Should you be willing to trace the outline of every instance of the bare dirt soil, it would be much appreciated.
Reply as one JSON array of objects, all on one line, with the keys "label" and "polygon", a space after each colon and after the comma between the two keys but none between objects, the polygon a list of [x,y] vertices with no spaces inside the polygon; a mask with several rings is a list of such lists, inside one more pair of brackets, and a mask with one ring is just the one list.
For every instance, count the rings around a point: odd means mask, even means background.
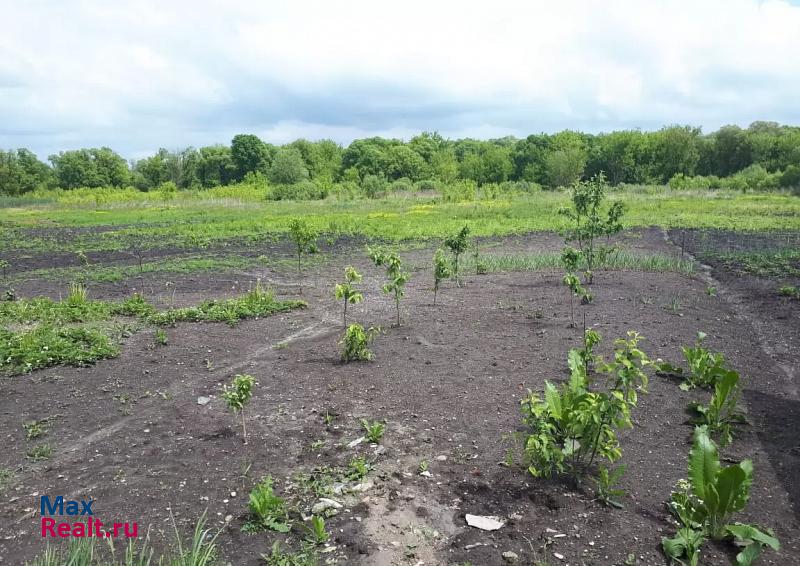
[{"label": "bare dirt soil", "polygon": [[[394,303],[380,292],[382,272],[368,264],[360,247],[342,245],[299,280],[290,268],[264,268],[210,275],[151,275],[89,288],[93,298],[124,298],[137,288],[158,304],[185,304],[239,293],[262,277],[282,297],[308,300],[308,308],[236,325],[183,323],[168,330],[169,344],[155,347],[151,330],[141,330],[125,340],[120,357],[86,368],[56,367],[4,380],[0,403],[0,466],[17,471],[16,481],[0,496],[0,564],[22,564],[45,547],[39,532],[39,494],[95,499],[94,513],[105,522],[132,521],[151,526],[151,537],[158,546],[171,537],[171,513],[184,531],[207,509],[212,526],[224,529],[219,540],[223,557],[233,565],[257,564],[275,540],[299,540],[303,535],[240,532],[247,516],[247,494],[261,476],[272,475],[278,495],[285,495],[290,476],[322,466],[343,466],[357,453],[375,462],[366,491],[341,498],[345,508],[327,521],[336,549],[325,556],[346,564],[503,564],[502,552],[516,552],[521,564],[665,564],[659,541],[674,531],[665,503],[677,479],[685,477],[691,432],[685,411],[689,401],[705,398],[703,392],[682,392],[673,380],[654,376],[634,415],[635,427],[622,432],[624,509],[609,509],[595,502],[591,484],[578,491],[560,482],[533,479],[519,462],[504,466],[513,433],[520,430],[519,401],[529,389],[541,392],[545,380],[565,379],[567,349],[580,345],[581,331],[569,327],[569,298],[556,272],[467,275],[463,287],[447,284],[432,307],[430,248],[402,254],[415,267],[402,304],[403,326],[392,328]],[[761,564],[800,564],[800,440],[796,433],[800,418],[797,378],[800,319],[796,304],[787,305],[771,288],[711,270],[692,277],[674,274],[598,272],[592,286],[595,302],[576,311],[604,336],[600,350],[608,356],[613,340],[634,329],[646,337],[643,347],[651,357],[681,362],[680,346],[692,343],[698,330],[708,333],[707,346],[722,351],[743,377],[749,423],[722,453],[729,462],[751,457],[756,472],[749,507],[738,519],[774,528],[783,550],[763,553]],[[342,332],[340,305],[332,297],[332,286],[349,263],[364,273],[364,302],[349,309],[349,319],[385,329],[374,341],[374,362],[341,364],[337,343]],[[249,444],[242,444],[240,422],[223,404],[219,387],[237,373],[252,373],[259,381],[247,413]],[[50,460],[31,463],[22,422],[50,417],[50,430],[42,439],[55,448]],[[642,251],[681,254],[661,230],[627,232],[621,245]],[[488,243],[503,251],[559,249],[556,235],[533,235]],[[364,442],[351,449],[345,445],[361,436],[359,417],[388,422],[382,449]],[[16,287],[20,296],[63,293],[65,282],[31,281]],[[499,516],[508,523],[489,533],[466,526],[466,513]],[[735,553],[728,545],[706,544],[704,564],[727,564]],[[429,462],[430,478],[417,473],[422,460]],[[206,406],[198,405],[200,395],[212,398]],[[323,415],[336,417],[327,427]],[[717,296],[706,293],[713,283]]]}]

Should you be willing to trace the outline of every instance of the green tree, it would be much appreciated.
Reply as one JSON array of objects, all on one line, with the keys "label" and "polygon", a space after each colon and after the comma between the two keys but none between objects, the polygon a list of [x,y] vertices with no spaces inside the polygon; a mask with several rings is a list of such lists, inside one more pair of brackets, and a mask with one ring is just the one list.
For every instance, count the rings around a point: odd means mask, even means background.
[{"label": "green tree", "polygon": [[299,150],[295,148],[280,148],[276,154],[268,173],[268,178],[272,184],[285,184],[289,185],[298,183],[303,180],[308,179],[309,173],[302,156]]},{"label": "green tree", "polygon": [[231,144],[231,158],[235,173],[235,179],[241,182],[248,173],[253,173],[258,172],[266,175],[269,168],[271,160],[271,154],[265,143],[255,135],[249,134],[240,134],[233,137]]},{"label": "green tree", "polygon": [[676,173],[681,173],[687,176],[693,176],[700,157],[698,142],[701,129],[688,126],[670,126],[652,134],[653,142],[653,165],[652,176],[662,183],[667,183]]},{"label": "green tree", "polygon": [[575,148],[570,148],[552,151],[545,158],[545,163],[544,168],[548,186],[555,188],[569,186],[578,181],[582,177],[586,163],[586,155],[582,150]]}]

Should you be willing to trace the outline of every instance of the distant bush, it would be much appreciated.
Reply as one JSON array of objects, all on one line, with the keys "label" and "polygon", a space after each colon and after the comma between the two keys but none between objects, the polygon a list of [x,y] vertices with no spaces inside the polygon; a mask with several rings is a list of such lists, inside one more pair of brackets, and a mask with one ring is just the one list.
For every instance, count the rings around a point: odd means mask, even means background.
[{"label": "distant bush", "polygon": [[477,191],[477,183],[472,180],[460,180],[448,185],[442,186],[440,190],[443,200],[447,202],[474,201],[475,199]]},{"label": "distant bush", "polygon": [[310,180],[303,180],[293,184],[281,184],[270,186],[267,195],[267,200],[318,200],[323,199],[327,196],[327,192],[324,187]]},{"label": "distant bush", "polygon": [[366,174],[361,182],[361,187],[364,194],[369,198],[376,198],[381,196],[387,189],[388,184],[385,177],[371,174]]},{"label": "distant bush", "polygon": [[426,179],[417,181],[414,185],[414,190],[418,192],[430,192],[437,191],[441,188],[441,184],[438,180],[430,179]]},{"label": "distant bush", "polygon": [[796,165],[789,165],[781,175],[779,183],[781,187],[788,188],[793,188],[797,189],[800,188],[800,166]]},{"label": "distant bush", "polygon": [[351,200],[357,198],[360,194],[359,186],[355,182],[349,181],[342,181],[344,182],[332,184],[329,194],[340,200]]},{"label": "distant bush", "polygon": [[391,192],[413,192],[414,186],[411,180],[405,177],[402,177],[392,182],[389,188]]}]

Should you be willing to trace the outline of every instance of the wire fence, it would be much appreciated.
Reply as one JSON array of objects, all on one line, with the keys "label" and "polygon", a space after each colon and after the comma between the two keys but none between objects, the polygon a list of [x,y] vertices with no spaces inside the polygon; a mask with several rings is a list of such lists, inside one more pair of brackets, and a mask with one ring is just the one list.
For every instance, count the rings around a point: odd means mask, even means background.
[{"label": "wire fence", "polygon": [[753,233],[706,229],[683,229],[672,231],[671,236],[673,243],[680,247],[682,255],[687,252],[693,255],[703,256],[742,253],[773,252],[777,253],[787,251],[800,252],[800,231],[763,232]]}]

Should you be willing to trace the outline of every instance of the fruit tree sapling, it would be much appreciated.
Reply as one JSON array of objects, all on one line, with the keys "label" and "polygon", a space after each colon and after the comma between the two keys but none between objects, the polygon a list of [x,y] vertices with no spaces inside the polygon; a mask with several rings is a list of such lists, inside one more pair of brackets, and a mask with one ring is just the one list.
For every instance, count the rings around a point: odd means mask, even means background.
[{"label": "fruit tree sapling", "polygon": [[457,234],[446,237],[443,244],[453,253],[454,257],[453,272],[453,276],[458,284],[460,285],[459,271],[459,256],[468,250],[468,238],[470,231],[469,227],[466,224]]},{"label": "fruit tree sapling", "polygon": [[437,249],[433,257],[434,277],[434,299],[433,304],[436,305],[436,299],[440,283],[444,280],[450,277],[451,274],[448,262],[442,250],[441,249]]},{"label": "fruit tree sapling", "polygon": [[243,430],[244,444],[247,444],[247,440],[246,427],[244,413],[244,406],[248,403],[252,396],[252,390],[255,384],[255,378],[247,374],[237,374],[230,385],[224,385],[222,395],[229,408],[235,413],[241,413]]},{"label": "fruit tree sapling", "polygon": [[295,243],[297,251],[297,266],[298,276],[301,272],[301,259],[303,254],[316,253],[317,249],[316,243],[317,233],[307,222],[301,219],[295,218],[289,222],[289,232],[291,240]]},{"label": "fruit tree sapling", "polygon": [[382,288],[383,292],[387,294],[393,294],[396,307],[396,326],[401,326],[400,309],[400,300],[404,295],[404,291],[405,285],[409,278],[409,274],[403,270],[401,258],[393,251],[387,251],[380,248],[368,248],[368,254],[376,266],[383,266],[386,270],[387,281]]},{"label": "fruit tree sapling", "polygon": [[344,304],[343,313],[343,324],[346,329],[347,326],[347,310],[348,304],[357,304],[363,300],[363,295],[354,288],[355,284],[361,282],[362,277],[352,266],[348,266],[345,270],[345,282],[336,285],[334,294],[337,300],[342,300]]}]

